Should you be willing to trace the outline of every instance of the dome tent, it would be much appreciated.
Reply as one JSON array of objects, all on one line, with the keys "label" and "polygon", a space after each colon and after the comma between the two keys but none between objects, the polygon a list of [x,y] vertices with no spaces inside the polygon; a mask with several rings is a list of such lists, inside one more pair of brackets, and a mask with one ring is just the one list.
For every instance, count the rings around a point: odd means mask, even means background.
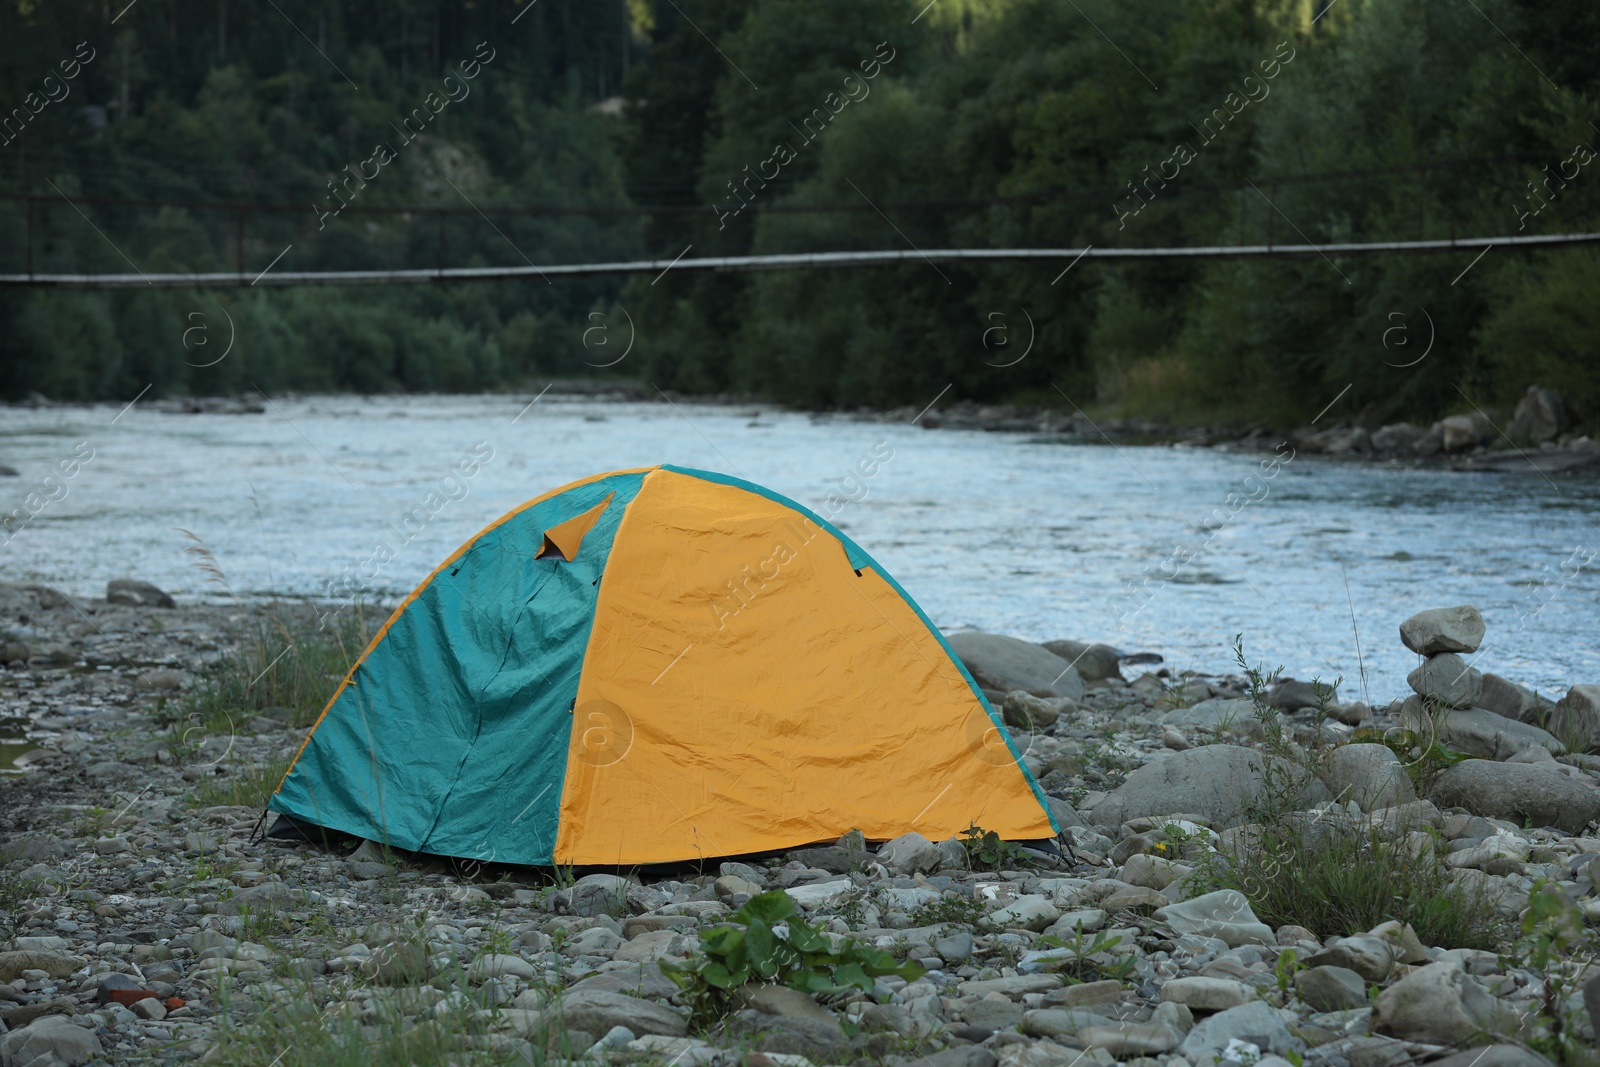
[{"label": "dome tent", "polygon": [[801,505],[739,478],[669,465],[595,475],[528,502],[485,528],[441,564],[394,611],[340,685],[287,770],[267,809],[298,821],[424,853],[514,864],[634,865],[758,853],[831,840],[855,828],[877,841],[914,830],[938,841],[975,823],[1012,840],[1049,838],[1057,831],[1043,796],[972,677],[906,592],[844,534]]}]

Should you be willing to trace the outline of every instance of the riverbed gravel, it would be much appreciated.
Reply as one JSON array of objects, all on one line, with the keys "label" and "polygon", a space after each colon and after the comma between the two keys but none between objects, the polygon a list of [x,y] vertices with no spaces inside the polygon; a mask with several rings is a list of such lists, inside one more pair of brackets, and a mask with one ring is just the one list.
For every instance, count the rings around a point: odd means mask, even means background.
[{"label": "riverbed gravel", "polygon": [[[372,1044],[444,1019],[454,1044],[430,1063],[548,1062],[783,1065],[838,1063],[981,1067],[1093,1063],[1153,1067],[1388,1067],[1425,1060],[1455,1067],[1548,1063],[1555,1017],[1566,1040],[1592,1047],[1582,951],[1600,914],[1599,760],[1545,731],[1513,681],[1480,684],[1473,696],[1501,702],[1461,727],[1404,697],[1372,706],[1283,681],[1255,703],[1226,646],[1192,652],[1218,672],[1177,674],[1068,643],[1084,667],[1079,697],[1007,685],[1016,657],[984,659],[998,643],[966,642],[962,654],[996,703],[1065,832],[1057,842],[984,858],[960,839],[929,841],[913,833],[877,848],[852,835],[788,852],[663,871],[529,871],[352,847],[262,840],[259,797],[305,736],[271,708],[217,731],[186,717],[187,700],[250,623],[251,606],[159,606],[159,600],[71,601],[43,586],[0,586],[3,712],[34,738],[0,785],[0,1061],[7,1067],[94,1063],[301,1063],[341,1024]],[[1291,816],[1310,826],[1357,826],[1438,858],[1452,883],[1480,895],[1500,925],[1498,943],[1475,949],[1432,944],[1403,922],[1316,933],[1319,915],[1269,925],[1248,896],[1203,880],[1214,859],[1260,830],[1262,788],[1277,766],[1313,768]],[[697,953],[700,934],[771,890],[788,893],[811,924],[921,963],[916,979],[879,978],[873,990],[823,1000],[775,987],[747,989],[743,1007],[714,1026],[691,1026],[682,992],[658,966]],[[1406,622],[1407,643],[1438,657],[1470,656],[1484,629],[1459,607]],[[1517,932],[1532,892],[1560,913],[1571,938],[1555,962],[1534,957]],[[1580,685],[1568,698],[1569,741],[1584,745],[1600,691]],[[1477,756],[1417,774],[1407,740]]]}]

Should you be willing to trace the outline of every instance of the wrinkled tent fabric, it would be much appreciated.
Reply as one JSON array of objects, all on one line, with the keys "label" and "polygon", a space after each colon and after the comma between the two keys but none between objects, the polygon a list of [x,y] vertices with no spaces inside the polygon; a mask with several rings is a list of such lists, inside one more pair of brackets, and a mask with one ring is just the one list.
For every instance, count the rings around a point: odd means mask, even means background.
[{"label": "wrinkled tent fabric", "polygon": [[1058,830],[999,718],[937,630],[899,585],[843,533],[799,504],[740,478],[663,465],[598,475],[538,497],[496,521],[452,554],[392,614],[331,698],[268,804],[269,811],[419,853],[519,864],[644,864],[757,853],[833,839],[854,828],[879,841],[913,830],[939,841],[976,824],[1014,840],[1050,838]]}]

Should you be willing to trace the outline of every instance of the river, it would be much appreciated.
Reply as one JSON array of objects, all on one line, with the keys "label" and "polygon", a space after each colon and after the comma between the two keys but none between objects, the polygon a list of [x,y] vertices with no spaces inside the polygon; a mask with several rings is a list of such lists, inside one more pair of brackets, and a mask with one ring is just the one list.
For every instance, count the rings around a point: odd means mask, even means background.
[{"label": "river", "polygon": [[[836,522],[891,572],[945,631],[978,628],[1039,640],[1071,636],[1164,655],[1170,668],[1225,671],[1234,634],[1243,634],[1250,658],[1300,678],[1344,679],[1342,700],[1368,693],[1379,703],[1401,695],[1416,658],[1398,642],[1397,624],[1418,609],[1472,602],[1484,612],[1489,632],[1477,664],[1556,697],[1574,682],[1600,682],[1600,480],[1460,473],[1296,457],[1263,473],[1261,455],[1193,448],[1087,445],[1058,438],[948,430],[740,407],[527,396],[276,399],[258,415],[179,415],[149,405],[0,409],[0,461],[21,473],[0,481],[0,514],[22,508],[33,491],[54,496],[3,548],[5,580],[50,582],[69,594],[101,596],[110,577],[150,580],[181,599],[228,596],[195,566],[186,530],[210,548],[237,597],[321,596],[346,567],[356,568],[401,517],[443,484],[450,498],[370,586],[391,603],[476,530],[527,498],[594,472],[666,462],[741,475],[836,516]],[[462,487],[444,480],[473,451],[489,457]],[[859,458],[894,450],[872,478],[850,480]]]}]

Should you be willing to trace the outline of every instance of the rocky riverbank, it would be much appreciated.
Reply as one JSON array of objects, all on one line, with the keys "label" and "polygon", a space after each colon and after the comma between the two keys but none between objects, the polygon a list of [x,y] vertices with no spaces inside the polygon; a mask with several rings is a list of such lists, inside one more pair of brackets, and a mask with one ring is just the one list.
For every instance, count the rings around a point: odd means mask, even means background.
[{"label": "rocky riverbank", "polygon": [[[1263,679],[1219,648],[1194,651],[1218,673],[1176,675],[1105,646],[963,633],[952,643],[994,700],[1065,833],[1053,852],[969,837],[933,842],[912,833],[875,849],[855,835],[788,853],[668,872],[533,872],[390,854],[369,843],[348,855],[302,843],[252,842],[262,798],[305,735],[289,711],[240,712],[226,731],[183,709],[252,621],[248,609],[170,605],[158,589],[126,582],[101,600],[74,603],[45,588],[0,586],[3,712],[35,733],[19,774],[0,780],[0,1058],[6,1067],[112,1062],[261,1064],[586,1062],[721,1065],[916,1064],[920,1067],[1031,1067],[1091,1060],[1105,1067],[1391,1067],[1424,1060],[1452,1066],[1536,1064],[1593,1047],[1585,961],[1600,914],[1600,760],[1588,754],[1600,725],[1600,687],[1577,686],[1552,708],[1512,682],[1469,666],[1485,623],[1470,607],[1423,612],[1399,628],[1420,659],[1408,693],[1372,707],[1304,681]],[[767,893],[782,892],[838,949],[848,937],[916,964],[863,990],[816,998],[779,985],[746,987],[721,1021],[691,1028],[686,995],[657,962],[695,958],[704,932]]]},{"label": "rocky riverbank", "polygon": [[[1547,474],[1600,466],[1600,445],[1590,435],[1589,428],[1575,423],[1557,391],[1533,386],[1517,404],[1508,422],[1492,409],[1450,416],[1425,426],[1404,422],[1387,424],[1334,418],[1321,425],[1308,424],[1277,434],[1260,425],[1185,426],[1138,418],[1092,419],[1082,412],[1008,405],[983,405],[965,400],[923,415],[918,421],[924,427],[1044,434],[1099,444],[1163,444],[1224,450],[1271,451],[1284,442],[1305,453],[1410,466],[1427,466],[1466,471]],[[911,419],[919,413],[911,407],[886,413],[888,419]]]}]

